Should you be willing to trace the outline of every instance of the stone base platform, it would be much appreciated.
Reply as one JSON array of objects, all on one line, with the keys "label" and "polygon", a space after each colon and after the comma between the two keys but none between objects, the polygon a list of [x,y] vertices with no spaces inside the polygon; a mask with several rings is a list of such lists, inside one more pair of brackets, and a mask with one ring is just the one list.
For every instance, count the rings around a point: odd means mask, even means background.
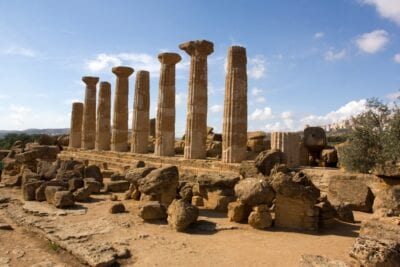
[{"label": "stone base platform", "polygon": [[211,158],[203,159],[184,159],[183,156],[178,155],[173,157],[163,157],[155,156],[152,154],[138,154],[127,152],[99,151],[70,148],[66,148],[58,154],[58,158],[62,160],[67,160],[72,159],[82,161],[87,160],[90,164],[94,164],[101,167],[105,162],[108,169],[117,170],[123,170],[129,167],[134,167],[138,161],[145,161],[146,166],[159,167],[170,165],[176,165],[181,173],[194,174],[211,173],[209,172],[218,173],[239,173],[240,164],[226,163],[222,163],[220,160]]}]

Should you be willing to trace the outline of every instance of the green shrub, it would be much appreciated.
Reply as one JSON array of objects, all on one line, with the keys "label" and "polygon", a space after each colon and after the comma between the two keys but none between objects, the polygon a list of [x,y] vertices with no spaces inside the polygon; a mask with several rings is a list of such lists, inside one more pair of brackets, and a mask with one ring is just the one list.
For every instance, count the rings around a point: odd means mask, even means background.
[{"label": "green shrub", "polygon": [[29,142],[33,142],[36,135],[30,135],[23,133],[8,133],[10,134],[6,134],[3,138],[0,139],[0,149],[10,149],[13,144],[17,141],[19,140],[23,142],[23,144],[25,144]]},{"label": "green shrub", "polygon": [[387,161],[396,161],[400,159],[400,108],[394,103],[390,106],[378,99],[374,98],[368,100],[366,111],[356,117],[352,118],[354,127],[349,136],[348,143],[340,148],[339,152],[340,156],[340,164],[349,170],[367,173],[378,163],[383,163]]}]

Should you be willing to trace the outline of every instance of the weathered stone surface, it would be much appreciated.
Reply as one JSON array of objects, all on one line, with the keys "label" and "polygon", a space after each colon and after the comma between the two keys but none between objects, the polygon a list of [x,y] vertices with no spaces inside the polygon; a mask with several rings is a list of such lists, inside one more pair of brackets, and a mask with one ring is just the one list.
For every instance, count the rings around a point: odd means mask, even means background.
[{"label": "weathered stone surface", "polygon": [[229,195],[233,195],[234,193],[234,186],[239,182],[240,178],[238,175],[234,174],[230,175],[220,174],[211,173],[209,174],[203,174],[197,177],[197,181],[200,187],[200,191],[205,191],[203,190],[211,191],[222,190],[229,191]]},{"label": "weathered stone surface", "polygon": [[121,66],[111,68],[113,73],[117,76],[116,80],[114,101],[113,124],[111,142],[111,150],[113,151],[124,152],[128,151],[128,107],[129,85],[129,76],[134,72],[133,68]]},{"label": "weathered stone surface", "polygon": [[155,136],[156,122],[156,118],[151,118],[150,121],[149,126],[150,124],[149,128],[149,132],[150,136],[154,138]]},{"label": "weathered stone surface", "polygon": [[262,131],[256,131],[254,132],[248,132],[247,135],[247,146],[250,151],[255,152],[260,152],[265,150],[270,149],[270,143],[268,146],[268,143],[266,139],[266,133]]},{"label": "weathered stone surface", "polygon": [[158,200],[163,204],[167,206],[172,202],[176,195],[176,191],[178,186],[179,175],[178,170],[176,166],[169,166],[163,168],[157,169],[151,172],[144,178],[139,180],[139,184],[138,188],[141,193],[154,196]]},{"label": "weathered stone surface", "polygon": [[373,211],[375,212],[381,209],[395,216],[400,216],[400,185],[396,185],[384,190],[383,190],[377,194],[374,200],[373,207]]},{"label": "weathered stone surface", "polygon": [[35,197],[36,201],[46,201],[45,190],[46,186],[43,182],[35,191]]},{"label": "weathered stone surface", "polygon": [[289,167],[297,167],[300,163],[300,152],[301,138],[299,133],[293,132],[271,132],[271,150],[280,150],[283,154],[283,162]]},{"label": "weathered stone surface", "polygon": [[100,151],[103,150],[110,150],[111,134],[111,84],[107,82],[103,81],[100,84],[99,96],[98,99],[96,123],[96,134],[95,149]]},{"label": "weathered stone surface", "polygon": [[139,71],[136,76],[134,104],[133,108],[132,129],[131,152],[136,153],[148,153],[149,126],[149,119],[150,97],[150,75],[148,71]]},{"label": "weathered stone surface", "polygon": [[142,168],[129,169],[125,174],[125,180],[137,186],[140,179],[145,177],[146,176],[151,172],[157,168],[151,167],[140,167]]},{"label": "weathered stone surface", "polygon": [[103,182],[103,179],[101,171],[99,167],[95,165],[90,165],[86,167],[85,166],[84,173],[84,177],[87,178],[95,178],[96,180],[97,181],[101,183]]},{"label": "weathered stone surface", "polygon": [[144,220],[158,220],[165,219],[167,218],[167,214],[165,206],[163,206],[160,202],[156,201],[152,201],[148,202],[144,202],[141,206],[139,212],[139,216]]},{"label": "weathered stone surface", "polygon": [[154,152],[156,156],[174,156],[175,132],[175,65],[182,59],[177,53],[161,53],[157,56],[161,64],[159,87],[158,104],[157,113],[155,135],[155,145]]},{"label": "weathered stone surface", "polygon": [[265,175],[270,175],[271,170],[272,170],[275,165],[278,165],[284,162],[284,157],[282,152],[277,150],[267,150],[260,153],[255,160],[255,165],[259,172],[260,172]]},{"label": "weathered stone surface", "polygon": [[177,231],[184,231],[189,225],[197,220],[199,213],[199,212],[198,208],[190,204],[183,200],[174,200],[168,208],[167,215],[168,213],[168,217],[167,219],[169,224],[171,228]]},{"label": "weathered stone surface", "polygon": [[350,267],[350,265],[342,261],[338,260],[331,259],[324,256],[318,255],[302,255],[301,258],[299,267]]},{"label": "weathered stone surface", "polygon": [[315,205],[319,210],[318,215],[319,213],[319,227],[326,227],[332,225],[335,221],[335,217],[337,216],[335,208],[333,207],[327,199],[325,195],[324,197],[319,199],[320,202]]},{"label": "weathered stone surface", "polygon": [[186,181],[181,182],[181,181],[179,182],[178,193],[179,197],[184,200],[190,203],[192,202],[193,192],[193,190],[192,189],[194,184],[190,182],[184,182]]},{"label": "weathered stone surface", "polygon": [[32,180],[40,180],[41,178],[37,173],[33,172],[29,169],[23,169],[21,173],[22,173],[21,183],[21,187],[22,186],[26,185],[24,184]]},{"label": "weathered stone surface", "polygon": [[101,187],[102,187],[101,183],[97,181],[93,178],[84,178],[84,186],[90,193],[91,194],[95,194],[100,193]]},{"label": "weathered stone surface", "polygon": [[124,192],[128,190],[129,188],[130,183],[129,182],[124,180],[119,180],[121,181],[108,181],[104,183],[106,193],[107,192]]},{"label": "weathered stone surface", "polygon": [[303,141],[305,145],[309,151],[319,152],[326,147],[327,143],[326,134],[323,128],[319,127],[308,127],[304,129],[304,136]]},{"label": "weathered stone surface", "polygon": [[338,158],[337,151],[335,148],[325,148],[327,149],[323,149],[321,153],[320,165],[324,167],[336,167],[338,162]]},{"label": "weathered stone surface", "polygon": [[191,60],[189,86],[186,126],[185,137],[185,146],[184,157],[187,159],[191,159],[206,158],[207,122],[207,104],[208,100],[207,89],[207,56],[214,52],[213,43],[205,40],[199,40],[183,43],[178,47],[191,56]]},{"label": "weathered stone surface", "polygon": [[347,203],[341,203],[340,205],[335,207],[338,219],[345,222],[354,223],[354,217],[353,212],[350,205]]},{"label": "weathered stone surface", "polygon": [[297,229],[318,230],[319,209],[315,205],[319,197],[320,192],[312,183],[310,180],[301,173],[296,174],[293,178],[289,175],[281,173],[277,173],[273,178],[271,184],[276,193],[275,210],[275,225],[278,227]]},{"label": "weathered stone surface", "polygon": [[57,174],[57,171],[60,166],[60,162],[58,161],[57,161],[53,163],[46,161],[42,160],[38,160],[37,167],[37,172],[40,177],[45,180],[50,180],[55,178]]},{"label": "weathered stone surface", "polygon": [[222,212],[226,212],[229,203],[235,201],[235,196],[231,195],[223,195],[227,193],[226,192],[219,190],[215,191],[208,191],[206,195],[207,196],[203,198],[205,208],[213,210]]},{"label": "weathered stone surface", "polygon": [[272,218],[267,205],[261,205],[260,206],[256,206],[250,214],[248,218],[248,222],[253,228],[262,230],[263,229],[268,228],[272,226]]},{"label": "weathered stone surface", "polygon": [[32,180],[30,181],[29,181],[22,186],[22,193],[24,200],[29,201],[35,200],[36,198],[36,191],[39,186],[44,182],[36,180]]},{"label": "weathered stone surface", "polygon": [[258,169],[255,165],[253,161],[241,161],[239,172],[244,178],[257,177],[259,173]]},{"label": "weathered stone surface", "polygon": [[331,179],[329,182],[327,194],[330,201],[334,206],[338,206],[342,203],[347,202],[350,206],[352,210],[362,211],[367,212],[371,212],[374,199],[374,197],[370,189],[364,184],[355,179],[343,179],[337,180]]},{"label": "weathered stone surface", "polygon": [[52,204],[58,208],[62,208],[61,209],[70,207],[74,206],[75,203],[73,194],[71,192],[67,191],[57,191],[54,194],[53,198],[52,196]]},{"label": "weathered stone surface", "polygon": [[239,222],[241,222],[246,221],[252,209],[243,204],[239,202],[230,202],[227,207],[228,211],[227,216],[228,217],[230,221]]},{"label": "weathered stone surface", "polygon": [[397,217],[387,217],[383,218],[368,220],[363,222],[360,231],[360,235],[356,240],[350,252],[350,256],[358,260],[359,263],[363,266],[400,266],[400,219]]},{"label": "weathered stone surface", "polygon": [[204,202],[202,197],[200,196],[193,196],[192,199],[192,205],[200,207],[198,206],[204,206]]},{"label": "weathered stone surface", "polygon": [[121,213],[125,212],[125,207],[123,203],[115,203],[117,204],[113,204],[110,209],[110,213],[112,214]]},{"label": "weathered stone surface", "polygon": [[70,130],[69,147],[78,148],[82,147],[81,146],[82,135],[82,131],[83,111],[84,107],[83,103],[78,102],[74,102],[72,105],[71,119]]},{"label": "weathered stone surface", "polygon": [[386,162],[383,164],[376,164],[373,169],[372,172],[376,175],[383,177],[393,178],[396,179],[400,178],[400,162]]},{"label": "weathered stone surface", "polygon": [[206,146],[206,153],[207,157],[220,158],[222,154],[222,142],[216,141],[211,141],[213,142],[207,141]]},{"label": "weathered stone surface", "polygon": [[80,202],[86,202],[90,200],[90,195],[91,191],[87,188],[86,188],[83,187],[78,189],[73,193],[75,201]]},{"label": "weathered stone surface", "polygon": [[84,185],[83,179],[81,178],[73,178],[69,180],[68,181],[68,190],[72,192],[76,191],[78,189],[83,187]]},{"label": "weathered stone surface", "polygon": [[95,149],[96,121],[96,85],[99,79],[98,77],[92,77],[86,76],[82,77],[82,81],[86,84],[85,95],[85,101],[83,109],[82,133],[82,143],[81,147],[84,149]]},{"label": "weathered stone surface", "polygon": [[235,194],[238,200],[242,203],[246,205],[251,207],[264,204],[271,205],[273,200],[275,197],[275,193],[272,188],[267,181],[255,178],[247,178],[238,182],[235,186]]},{"label": "weathered stone surface", "polygon": [[238,46],[233,46],[228,49],[227,68],[225,87],[224,109],[222,141],[222,162],[231,163],[239,163],[245,159],[247,154],[247,63],[246,48]]},{"label": "weathered stone surface", "polygon": [[64,190],[63,189],[63,187],[59,186],[46,186],[44,191],[46,200],[49,204],[53,204],[54,202],[54,197],[56,192]]}]

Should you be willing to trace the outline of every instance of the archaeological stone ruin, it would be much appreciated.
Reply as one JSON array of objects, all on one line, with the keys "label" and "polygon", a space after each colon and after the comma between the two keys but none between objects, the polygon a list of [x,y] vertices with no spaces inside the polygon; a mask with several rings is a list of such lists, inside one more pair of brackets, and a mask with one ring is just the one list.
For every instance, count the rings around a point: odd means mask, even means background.
[{"label": "archaeological stone ruin", "polygon": [[[340,169],[340,155],[335,147],[328,144],[325,131],[320,127],[307,127],[301,132],[248,132],[248,106],[247,53],[245,47],[233,46],[228,48],[226,70],[222,133],[214,132],[214,128],[207,125],[208,99],[208,58],[215,50],[214,44],[206,40],[195,40],[180,44],[179,48],[190,56],[190,66],[185,134],[178,138],[175,131],[176,117],[176,67],[183,58],[176,52],[163,52],[158,55],[160,69],[156,118],[150,118],[150,80],[152,73],[127,66],[115,66],[109,71],[115,74],[115,87],[98,77],[84,76],[84,100],[72,104],[69,136],[56,137],[43,135],[33,143],[16,142],[9,151],[0,151],[0,157],[4,166],[0,182],[0,211],[19,225],[27,227],[78,258],[81,263],[93,266],[112,266],[133,264],[135,260],[146,266],[152,263],[139,251],[151,240],[148,251],[163,245],[175,248],[174,254],[186,249],[190,241],[174,241],[172,234],[188,240],[193,236],[208,235],[210,244],[217,234],[230,231],[246,231],[254,239],[261,239],[268,233],[270,239],[282,232],[288,235],[299,233],[305,238],[317,238],[324,235],[354,236],[355,241],[346,254],[352,262],[337,261],[317,255],[304,255],[299,261],[302,266],[400,266],[400,181],[397,176],[351,173]],[[359,224],[354,218],[360,212],[369,218],[362,222],[359,234],[351,230]],[[129,101],[133,102],[133,117],[129,122]],[[133,90],[134,99],[129,99],[129,90]],[[226,238],[225,246],[231,241]]]}]

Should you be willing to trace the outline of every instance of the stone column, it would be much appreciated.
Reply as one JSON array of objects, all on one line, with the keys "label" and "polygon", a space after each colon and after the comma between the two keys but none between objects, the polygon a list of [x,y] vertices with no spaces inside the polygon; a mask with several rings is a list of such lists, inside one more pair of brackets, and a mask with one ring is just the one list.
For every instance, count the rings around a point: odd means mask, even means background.
[{"label": "stone column", "polygon": [[110,150],[111,134],[110,124],[111,116],[111,87],[110,83],[104,81],[100,83],[100,87],[98,100],[97,113],[96,136],[96,140],[95,149],[100,151],[103,150]]},{"label": "stone column", "polygon": [[96,121],[96,85],[100,79],[97,77],[83,76],[82,80],[86,85],[84,107],[83,115],[82,136],[82,143],[81,147],[84,149],[95,149]]},{"label": "stone column", "polygon": [[128,151],[128,104],[129,82],[129,77],[134,71],[131,67],[119,66],[112,68],[112,72],[117,76],[116,80],[115,89],[114,104],[113,123],[111,143],[111,151],[124,152]]},{"label": "stone column", "polygon": [[189,90],[187,106],[187,112],[184,156],[187,159],[200,159],[206,157],[207,120],[207,56],[213,52],[213,43],[205,40],[199,40],[183,43],[178,47],[183,50],[191,56],[191,60],[189,84]]},{"label": "stone column", "polygon": [[162,53],[157,57],[161,63],[161,67],[159,85],[158,105],[156,123],[156,133],[155,148],[154,152],[156,156],[174,156],[175,132],[175,66],[181,59],[180,55],[175,53]]},{"label": "stone column", "polygon": [[293,132],[271,132],[271,150],[280,150],[284,155],[285,161],[288,167],[294,167],[300,165],[300,156],[301,138],[300,134]]},{"label": "stone column", "polygon": [[223,120],[222,147],[222,162],[229,163],[239,163],[246,159],[247,149],[247,63],[246,50],[244,47],[234,46],[229,48],[228,52],[227,71],[225,83],[224,114]]},{"label": "stone column", "polygon": [[71,120],[70,128],[69,147],[74,148],[81,148],[82,133],[82,129],[83,111],[84,107],[83,103],[78,102],[74,102],[72,105]]},{"label": "stone column", "polygon": [[149,135],[149,119],[150,97],[150,90],[149,71],[139,71],[136,76],[135,87],[135,92],[133,112],[132,127],[132,131],[131,152],[136,153],[147,153],[148,149]]}]

